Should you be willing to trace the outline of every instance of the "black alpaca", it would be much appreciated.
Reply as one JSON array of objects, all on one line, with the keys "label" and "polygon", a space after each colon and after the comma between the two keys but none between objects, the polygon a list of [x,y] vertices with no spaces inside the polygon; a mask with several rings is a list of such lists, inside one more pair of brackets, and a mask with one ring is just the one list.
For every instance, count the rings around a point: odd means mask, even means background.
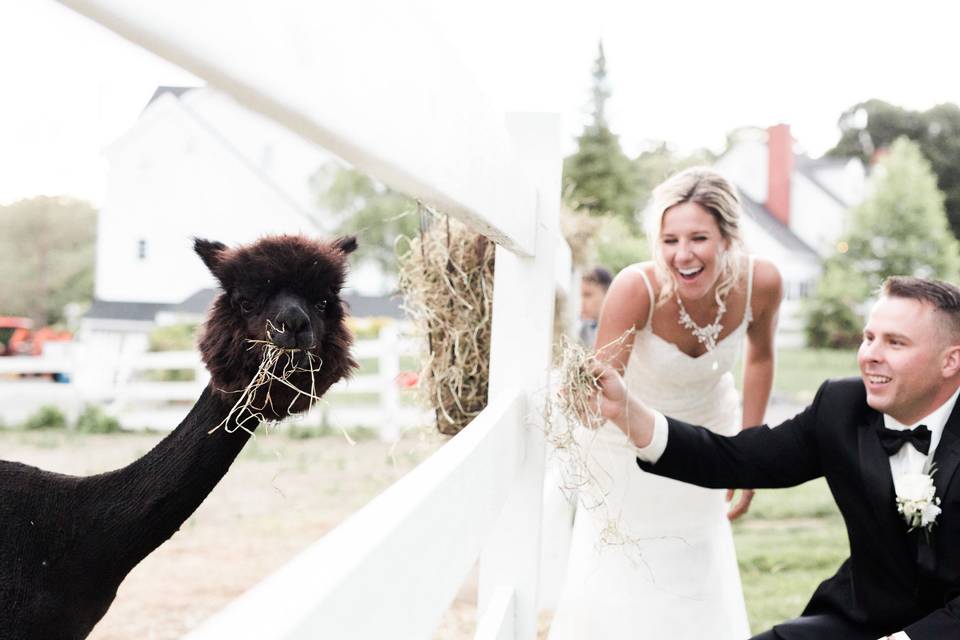
[{"label": "black alpaca", "polygon": [[[107,611],[123,578],[145,557],[174,534],[220,481],[256,427],[250,410],[230,411],[260,366],[264,345],[250,340],[267,341],[286,350],[302,367],[288,381],[318,397],[357,366],[350,354],[351,337],[345,325],[345,311],[339,297],[346,270],[346,256],[357,247],[352,236],[325,243],[294,236],[276,236],[232,250],[219,243],[196,239],[195,249],[224,289],[213,304],[199,345],[212,379],[184,421],[145,456],[121,469],[89,477],[75,477],[48,472],[16,462],[0,461],[0,640],[70,640],[85,638]],[[263,418],[280,419],[309,407],[311,399],[282,384],[274,384],[266,398],[265,387],[258,391],[253,404]]]}]

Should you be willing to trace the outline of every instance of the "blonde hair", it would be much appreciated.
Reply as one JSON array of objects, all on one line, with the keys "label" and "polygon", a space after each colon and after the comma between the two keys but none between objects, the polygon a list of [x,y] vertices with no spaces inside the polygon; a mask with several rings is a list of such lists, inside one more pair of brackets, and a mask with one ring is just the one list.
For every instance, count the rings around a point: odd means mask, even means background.
[{"label": "blonde hair", "polygon": [[688,202],[693,202],[703,207],[714,217],[723,239],[727,241],[727,248],[720,257],[720,271],[716,291],[718,305],[736,285],[740,275],[743,246],[740,225],[742,209],[735,187],[717,172],[707,167],[692,167],[673,175],[654,189],[649,218],[648,236],[651,242],[656,274],[662,288],[656,304],[661,304],[673,296],[676,290],[676,281],[663,256],[659,239],[664,215],[671,207]]}]

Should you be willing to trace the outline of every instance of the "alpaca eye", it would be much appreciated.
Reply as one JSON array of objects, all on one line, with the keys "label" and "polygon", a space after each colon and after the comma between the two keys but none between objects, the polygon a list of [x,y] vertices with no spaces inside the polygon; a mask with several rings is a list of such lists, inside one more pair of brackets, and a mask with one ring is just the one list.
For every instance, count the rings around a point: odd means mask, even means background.
[{"label": "alpaca eye", "polygon": [[327,305],[327,299],[322,299],[313,305],[317,311],[321,313],[325,312]]},{"label": "alpaca eye", "polygon": [[238,303],[239,307],[242,313],[247,314],[251,313],[254,309],[253,303],[249,299],[243,298],[239,298]]}]

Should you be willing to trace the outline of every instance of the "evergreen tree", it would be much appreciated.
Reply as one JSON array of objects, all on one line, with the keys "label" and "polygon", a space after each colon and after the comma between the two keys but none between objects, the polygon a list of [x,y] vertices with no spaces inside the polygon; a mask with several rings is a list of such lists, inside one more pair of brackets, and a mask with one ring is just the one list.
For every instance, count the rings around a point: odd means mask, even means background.
[{"label": "evergreen tree", "polygon": [[635,216],[639,203],[635,171],[632,163],[622,150],[617,137],[609,128],[606,118],[606,102],[611,94],[607,77],[606,60],[601,41],[592,74],[592,119],[577,140],[579,149],[564,160],[564,193],[572,208],[587,211],[595,215],[613,214],[622,218],[633,229],[639,228]]}]

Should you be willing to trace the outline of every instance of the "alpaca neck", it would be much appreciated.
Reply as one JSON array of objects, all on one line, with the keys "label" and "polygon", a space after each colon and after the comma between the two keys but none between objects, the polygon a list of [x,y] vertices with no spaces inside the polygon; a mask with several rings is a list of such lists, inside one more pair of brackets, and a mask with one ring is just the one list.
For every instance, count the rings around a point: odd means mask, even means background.
[{"label": "alpaca neck", "polygon": [[120,470],[90,478],[90,503],[104,522],[94,523],[95,530],[110,531],[113,539],[103,546],[110,551],[110,562],[115,562],[120,579],[147,555],[173,535],[209,494],[224,475],[250,437],[250,433],[233,425],[222,426],[211,433],[228,415],[233,400],[221,396],[208,385],[190,412],[177,428],[140,459]]}]

